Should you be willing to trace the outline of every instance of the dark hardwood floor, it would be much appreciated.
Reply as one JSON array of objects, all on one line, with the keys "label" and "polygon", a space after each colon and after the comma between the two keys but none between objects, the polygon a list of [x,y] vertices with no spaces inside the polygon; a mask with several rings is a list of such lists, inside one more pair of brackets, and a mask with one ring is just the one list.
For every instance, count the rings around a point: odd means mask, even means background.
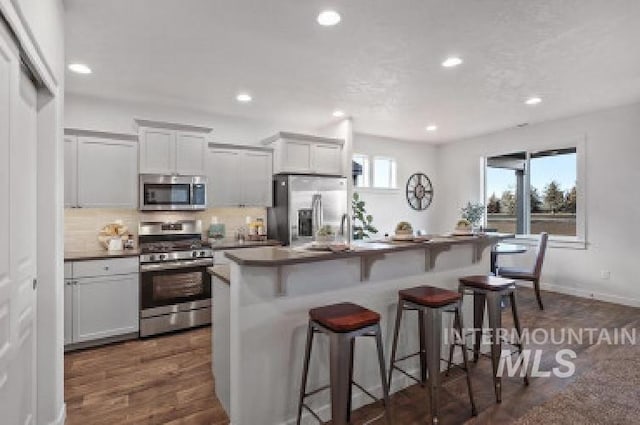
[{"label": "dark hardwood floor", "polygon": [[[204,424],[219,425],[228,424],[228,418],[213,393],[213,381],[211,376],[210,327],[146,340],[133,341],[67,354],[65,358],[65,397],[67,405],[67,424]],[[533,407],[550,399],[601,360],[611,355],[618,347],[603,344],[595,345],[585,344],[567,346],[578,353],[576,374],[570,378],[532,378],[529,386],[525,387],[519,378],[505,378],[503,382],[503,402],[499,405],[495,403],[492,385],[490,359],[484,358],[472,366],[472,376],[479,416],[471,418],[464,377],[459,373],[453,373],[441,390],[441,424],[510,424]],[[523,288],[520,292],[520,313],[523,326],[530,328],[632,328],[640,329],[640,309],[611,304],[552,293],[543,293],[546,311],[538,311],[533,291]],[[426,423],[429,418],[429,408],[425,390],[417,385],[392,395],[392,415],[394,424],[410,425]],[[354,424],[384,424],[383,420],[375,418],[382,412],[379,404],[367,406],[354,412]],[[549,370],[556,365],[555,356],[558,346],[546,345],[529,347],[544,349],[540,369]],[[511,326],[511,317],[505,309],[504,320],[505,328]]]}]

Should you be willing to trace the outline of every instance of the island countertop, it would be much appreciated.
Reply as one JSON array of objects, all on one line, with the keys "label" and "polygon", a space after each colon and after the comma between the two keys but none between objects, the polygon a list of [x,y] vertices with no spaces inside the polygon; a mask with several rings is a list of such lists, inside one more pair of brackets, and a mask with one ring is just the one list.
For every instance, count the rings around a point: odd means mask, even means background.
[{"label": "island countertop", "polygon": [[483,235],[465,236],[431,236],[428,241],[418,242],[383,241],[360,241],[353,244],[350,250],[341,252],[315,251],[303,248],[279,247],[271,247],[249,248],[241,250],[227,252],[225,255],[232,261],[243,266],[279,266],[339,259],[347,258],[373,256],[389,253],[413,250],[434,250],[441,251],[455,245],[477,245],[481,247],[498,243],[503,240],[513,238],[514,234],[494,233],[488,233]]}]

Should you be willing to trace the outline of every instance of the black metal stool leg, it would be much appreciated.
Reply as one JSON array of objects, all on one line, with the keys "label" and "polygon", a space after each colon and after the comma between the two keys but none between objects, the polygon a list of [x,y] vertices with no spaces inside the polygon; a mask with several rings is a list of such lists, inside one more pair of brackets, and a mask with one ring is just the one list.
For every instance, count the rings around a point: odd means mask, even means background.
[{"label": "black metal stool leg", "polygon": [[467,350],[466,343],[464,336],[464,331],[463,320],[461,316],[460,306],[457,306],[455,312],[456,316],[457,328],[459,333],[461,337],[461,345],[463,360],[463,364],[466,375],[468,390],[472,411],[472,415],[475,416],[477,415],[477,411],[474,399],[471,381]]},{"label": "black metal stool leg", "polygon": [[473,358],[474,362],[477,362],[479,357],[481,341],[482,339],[482,332],[484,320],[484,315],[486,295],[483,293],[474,292],[473,299],[474,297],[474,348],[474,354]]},{"label": "black metal stool leg", "polygon": [[440,363],[442,336],[441,334],[442,328],[442,317],[441,310],[437,309],[427,308],[425,312],[425,327],[426,335],[425,335],[427,351],[428,383],[432,419],[431,424],[437,425],[439,420],[439,397],[440,375]]},{"label": "black metal stool leg", "polygon": [[385,363],[383,349],[383,345],[381,331],[379,324],[376,330],[376,345],[377,349],[380,372],[383,394],[383,399],[385,411],[385,417],[387,424],[391,424],[390,411],[391,407],[389,397],[389,389],[386,377]]},{"label": "black metal stool leg", "polygon": [[[518,341],[517,346],[521,355],[524,347],[522,339],[522,330],[520,322],[518,313],[517,300],[517,289],[514,289],[509,295],[513,317],[515,327],[517,331],[518,335]],[[529,385],[528,372],[528,365],[523,364],[524,372],[524,381],[525,385]]]},{"label": "black metal stool leg", "polygon": [[399,335],[400,326],[403,314],[403,301],[399,299],[397,310],[392,349],[390,365],[389,371],[388,385],[390,389],[391,387],[393,372],[395,365]]},{"label": "black metal stool leg", "polygon": [[492,344],[491,345],[491,356],[492,360],[494,385],[497,403],[501,403],[501,376],[498,376],[498,370],[501,354],[501,345],[500,330],[502,329],[501,316],[501,303],[502,295],[498,292],[490,292],[486,294],[489,324],[491,331]]},{"label": "black metal stool leg", "polygon": [[[453,357],[456,344],[455,336],[452,332],[452,341],[449,341],[449,353],[446,372],[445,376],[448,376],[451,368],[453,364]],[[459,329],[459,309],[456,308],[454,311],[454,319],[452,329],[457,330]],[[460,337],[464,342],[464,334],[460,330]]]},{"label": "black metal stool leg", "polygon": [[351,380],[347,372],[349,369],[349,364],[351,360],[351,338],[348,334],[335,333],[329,334],[330,340],[330,383],[332,423],[340,425],[348,424],[348,408],[350,403],[349,398],[351,387]]},{"label": "black metal stool leg", "polygon": [[354,364],[355,342],[355,338],[352,338],[350,343],[351,343],[350,357],[349,374],[349,393],[347,411],[347,422],[350,423],[351,421],[352,405],[353,383]]},{"label": "black metal stool leg", "polygon": [[427,357],[425,333],[425,317],[423,309],[418,309],[419,336],[420,364],[420,374],[421,380],[423,387],[426,383],[427,379]]},{"label": "black metal stool leg", "polygon": [[310,357],[312,352],[312,349],[314,334],[313,326],[311,321],[309,321],[307,333],[305,353],[303,370],[300,391],[298,408],[297,421],[297,425],[300,425],[305,395],[310,361]]}]

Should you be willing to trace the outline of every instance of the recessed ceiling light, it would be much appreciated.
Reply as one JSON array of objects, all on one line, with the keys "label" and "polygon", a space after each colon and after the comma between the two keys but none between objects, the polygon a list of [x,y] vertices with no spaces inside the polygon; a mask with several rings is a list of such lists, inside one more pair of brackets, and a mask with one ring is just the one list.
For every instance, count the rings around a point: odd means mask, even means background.
[{"label": "recessed ceiling light", "polygon": [[536,105],[542,102],[542,99],[539,97],[531,97],[525,101],[525,104],[530,105]]},{"label": "recessed ceiling light", "polygon": [[236,97],[236,99],[238,102],[247,103],[252,101],[252,96],[246,93],[239,93]]},{"label": "recessed ceiling light", "polygon": [[339,118],[344,117],[345,115],[344,111],[340,110],[337,110],[333,112],[333,116]]},{"label": "recessed ceiling light", "polygon": [[436,131],[438,127],[436,125],[432,124],[430,126],[429,124],[426,128],[427,131],[432,132]]},{"label": "recessed ceiling light", "polygon": [[73,72],[80,74],[91,74],[92,72],[91,68],[84,64],[78,63],[68,64],[68,69]]},{"label": "recessed ceiling light", "polygon": [[458,57],[448,57],[443,63],[442,61],[442,66],[448,68],[455,67],[463,63],[462,59]]},{"label": "recessed ceiling light", "polygon": [[333,26],[337,24],[342,20],[340,14],[333,10],[325,10],[320,13],[317,18],[318,23],[323,26]]}]

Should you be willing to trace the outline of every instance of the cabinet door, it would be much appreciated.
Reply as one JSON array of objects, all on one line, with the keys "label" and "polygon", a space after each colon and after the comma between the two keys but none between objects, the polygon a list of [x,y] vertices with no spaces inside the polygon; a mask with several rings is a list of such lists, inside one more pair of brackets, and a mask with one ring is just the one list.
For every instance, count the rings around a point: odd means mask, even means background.
[{"label": "cabinet door", "polygon": [[176,134],[173,130],[149,128],[141,128],[139,137],[140,161],[140,173],[145,174],[171,174],[175,173],[176,165],[175,157],[176,139]]},{"label": "cabinet door", "polygon": [[207,141],[206,134],[200,133],[178,132],[176,138],[176,173],[183,175],[200,175],[204,174],[204,166]]},{"label": "cabinet door", "polygon": [[240,169],[240,152],[236,150],[220,149],[215,149],[211,148],[208,152],[206,164],[208,181],[208,200],[209,206],[216,207],[237,206],[242,203],[241,194],[241,183],[238,177],[244,171]]},{"label": "cabinet door", "polygon": [[319,174],[342,175],[342,169],[341,146],[337,145],[323,144],[314,144],[312,152],[312,163],[314,171]]},{"label": "cabinet door", "polygon": [[96,138],[80,137],[78,141],[78,204],[83,207],[108,207],[137,208],[137,151],[135,142]]},{"label": "cabinet door", "polygon": [[313,172],[311,158],[312,153],[311,150],[312,146],[310,143],[284,140],[282,145],[283,153],[283,160],[284,162],[282,171],[287,172],[299,172],[306,173]]},{"label": "cabinet door", "polygon": [[139,303],[138,274],[78,279],[73,287],[73,339],[75,343],[135,332],[139,330]]},{"label": "cabinet door", "polygon": [[64,346],[73,342],[73,285],[74,281],[70,279],[66,279],[64,289]]},{"label": "cabinet door", "polygon": [[77,138],[74,136],[64,136],[64,207],[77,207]]},{"label": "cabinet door", "polygon": [[267,207],[272,205],[272,154],[268,152],[250,151],[242,153],[242,164],[240,168],[240,177],[242,192],[242,204],[248,206]]}]

